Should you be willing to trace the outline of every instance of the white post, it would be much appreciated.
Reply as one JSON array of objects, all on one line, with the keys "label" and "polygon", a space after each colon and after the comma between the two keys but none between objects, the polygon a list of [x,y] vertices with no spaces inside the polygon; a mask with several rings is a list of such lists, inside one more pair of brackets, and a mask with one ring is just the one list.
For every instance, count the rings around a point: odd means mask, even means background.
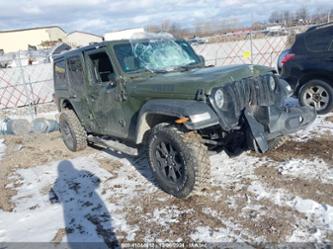
[{"label": "white post", "polygon": [[327,21],[329,24],[330,21],[331,9],[328,11],[328,17]]},{"label": "white post", "polygon": [[21,51],[19,51],[18,54],[17,62],[19,67],[21,76],[22,82],[24,86],[25,91],[29,106],[30,115],[32,120],[33,120],[35,116],[32,104],[32,100],[30,94],[28,86],[26,81],[24,72],[21,60]]}]

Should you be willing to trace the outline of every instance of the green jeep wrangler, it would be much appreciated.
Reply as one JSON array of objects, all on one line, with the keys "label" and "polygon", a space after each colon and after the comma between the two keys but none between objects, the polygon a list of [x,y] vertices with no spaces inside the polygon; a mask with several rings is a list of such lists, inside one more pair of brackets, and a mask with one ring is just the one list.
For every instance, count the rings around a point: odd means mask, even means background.
[{"label": "green jeep wrangler", "polygon": [[259,153],[263,153],[280,145],[286,135],[298,131],[312,122],[316,116],[315,111],[307,107],[286,107],[284,103],[292,93],[290,86],[278,76],[272,68],[256,65],[236,65],[220,67],[205,66],[204,58],[197,55],[186,41],[173,39],[164,36],[149,38],[103,42],[58,54],[53,57],[54,65],[54,78],[55,100],[60,112],[60,128],[65,145],[72,151],[84,150],[88,143],[97,144],[131,155],[146,153],[150,166],[161,189],[179,198],[187,197],[202,190],[209,178],[210,166],[208,151],[218,153],[224,151],[231,156],[235,156],[247,150],[253,150]]}]

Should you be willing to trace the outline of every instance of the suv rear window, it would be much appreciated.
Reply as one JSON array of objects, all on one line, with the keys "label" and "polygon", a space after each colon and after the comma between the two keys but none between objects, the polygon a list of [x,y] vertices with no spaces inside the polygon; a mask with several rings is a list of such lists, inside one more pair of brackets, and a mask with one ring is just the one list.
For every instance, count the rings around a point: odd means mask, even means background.
[{"label": "suv rear window", "polygon": [[68,59],[68,71],[69,77],[72,87],[76,89],[80,89],[82,86],[84,82],[83,68],[82,65],[81,61],[80,56],[76,56]]},{"label": "suv rear window", "polygon": [[65,64],[64,60],[63,60],[56,62],[54,65],[54,75],[55,81],[54,79],[55,84],[55,88],[60,89],[65,89],[67,84],[66,83],[66,71]]},{"label": "suv rear window", "polygon": [[323,28],[316,30],[311,31],[305,35],[305,40],[306,46],[309,51],[316,52],[321,52],[328,51],[332,43],[333,39],[333,27]]}]

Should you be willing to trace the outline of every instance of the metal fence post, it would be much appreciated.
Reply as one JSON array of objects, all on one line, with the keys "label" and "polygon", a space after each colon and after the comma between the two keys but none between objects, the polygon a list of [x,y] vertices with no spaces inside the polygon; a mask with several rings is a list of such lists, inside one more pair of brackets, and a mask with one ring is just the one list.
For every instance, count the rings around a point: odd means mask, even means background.
[{"label": "metal fence post", "polygon": [[252,30],[250,30],[250,49],[251,53],[250,51],[251,55],[251,64],[253,64],[253,47],[252,34]]},{"label": "metal fence post", "polygon": [[35,115],[33,108],[32,101],[31,97],[34,97],[32,96],[30,96],[30,92],[25,77],[24,71],[21,60],[21,51],[18,52],[18,57],[17,61],[19,68],[21,76],[22,82],[24,86],[25,93],[28,101],[29,106],[29,110],[31,118],[34,119]]}]

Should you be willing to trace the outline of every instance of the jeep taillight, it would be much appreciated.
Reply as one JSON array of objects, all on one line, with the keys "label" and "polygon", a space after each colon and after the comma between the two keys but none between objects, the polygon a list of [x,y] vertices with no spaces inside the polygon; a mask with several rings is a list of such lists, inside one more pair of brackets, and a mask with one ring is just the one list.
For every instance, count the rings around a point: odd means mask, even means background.
[{"label": "jeep taillight", "polygon": [[282,66],[283,65],[287,63],[289,61],[291,61],[295,59],[295,54],[291,53],[289,53],[285,55],[281,61]]}]

